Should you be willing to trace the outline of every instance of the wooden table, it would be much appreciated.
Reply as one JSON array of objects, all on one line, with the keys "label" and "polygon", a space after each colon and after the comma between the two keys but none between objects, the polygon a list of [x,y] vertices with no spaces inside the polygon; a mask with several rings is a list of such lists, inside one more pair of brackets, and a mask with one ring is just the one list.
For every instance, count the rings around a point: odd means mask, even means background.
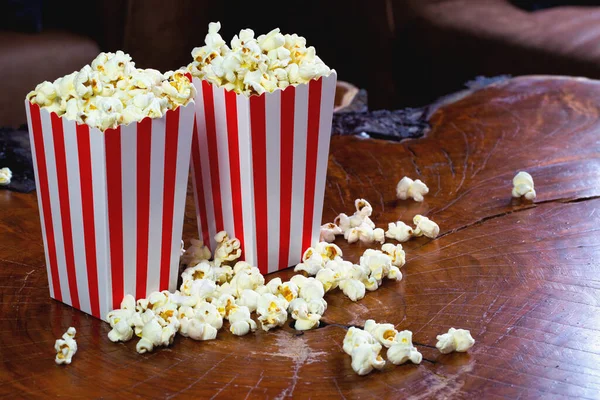
[{"label": "wooden table", "polygon": [[[600,397],[600,82],[568,78],[526,77],[483,90],[439,109],[431,118],[432,129],[424,138],[397,143],[346,137],[332,138],[324,221],[330,221],[340,212],[352,212],[354,198],[365,197],[373,204],[375,222],[382,227],[398,219],[409,222],[414,214],[423,213],[439,223],[442,232],[436,240],[421,238],[406,242],[407,261],[402,282],[388,282],[359,302],[353,303],[338,291],[325,296],[329,304],[323,328],[299,334],[289,327],[242,337],[221,331],[216,341],[197,342],[177,336],[173,346],[140,356],[135,351],[135,341],[118,345],[107,340],[108,325],[49,299],[35,195],[0,191],[1,358],[0,397],[68,396],[119,398],[286,398],[401,398],[479,398]],[[422,365],[390,365],[363,378],[354,374],[341,344],[348,325],[361,325],[368,318],[393,323],[400,329],[410,329],[424,358]],[[434,347],[436,336],[451,327],[470,329],[477,343],[470,353],[441,355]],[[70,326],[77,327],[79,351],[70,366],[55,366],[53,343]],[[395,183],[404,175],[425,180],[431,191],[423,203],[395,200]],[[518,170],[528,170],[534,178],[538,195],[534,205],[511,200],[511,179]],[[357,262],[365,247],[349,245],[339,240],[346,259]],[[191,202],[184,237],[195,237]],[[288,278],[292,272],[286,271],[277,275]]]}]

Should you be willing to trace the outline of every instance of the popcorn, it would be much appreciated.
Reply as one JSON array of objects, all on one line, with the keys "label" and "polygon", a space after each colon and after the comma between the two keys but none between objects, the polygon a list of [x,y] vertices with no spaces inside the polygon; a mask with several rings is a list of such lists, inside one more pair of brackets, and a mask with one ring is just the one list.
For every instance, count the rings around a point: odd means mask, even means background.
[{"label": "popcorn", "polygon": [[197,317],[199,320],[212,326],[217,330],[221,329],[223,325],[223,318],[220,312],[216,306],[210,303],[204,301],[197,304],[194,309]]},{"label": "popcorn", "polygon": [[370,319],[365,322],[364,329],[365,331],[370,333],[377,341],[387,348],[391,347],[395,343],[395,339],[398,332],[395,328],[393,324],[389,324],[385,323],[384,324],[378,323],[371,319]]},{"label": "popcorn", "polygon": [[315,278],[321,282],[323,286],[325,292],[334,289],[338,286],[338,283],[341,278],[341,273],[337,272],[330,268],[326,267],[318,271]]},{"label": "popcorn", "polygon": [[246,306],[251,312],[255,312],[257,308],[258,304],[258,299],[260,298],[260,294],[253,290],[249,289],[244,289],[236,301],[236,304],[240,306]]},{"label": "popcorn", "polygon": [[214,301],[214,305],[217,309],[219,313],[223,318],[227,319],[232,311],[238,307],[235,302],[235,298],[230,295],[223,295]]},{"label": "popcorn", "polygon": [[159,346],[167,346],[171,344],[173,340],[177,330],[170,324],[164,327],[161,326],[156,317],[147,322],[142,329],[140,341],[136,344],[136,351],[141,354],[153,351],[154,347]]},{"label": "popcorn", "polygon": [[[147,309],[143,312],[139,311],[139,306],[137,311],[131,318],[131,322],[134,327],[134,333],[138,336],[142,336],[142,331],[145,325],[150,321],[156,319],[155,313],[151,309]],[[138,302],[139,304],[139,299]]]},{"label": "popcorn", "polygon": [[254,332],[256,329],[256,323],[252,320],[250,315],[250,311],[247,307],[243,306],[239,306],[231,313],[229,317],[230,324],[230,330],[234,335],[241,336],[245,335],[251,331]]},{"label": "popcorn", "polygon": [[310,300],[307,304],[309,313],[314,314],[323,315],[327,308],[327,302],[322,298],[315,298]]},{"label": "popcorn", "polygon": [[54,346],[57,353],[55,359],[56,364],[69,364],[72,362],[72,358],[77,351],[77,344],[75,340],[76,330],[74,327],[69,327],[66,333],[64,333],[61,339],[57,339]]},{"label": "popcorn", "polygon": [[513,184],[512,197],[518,198],[524,196],[528,200],[533,201],[536,197],[536,193],[534,189],[534,183],[532,177],[529,173],[523,171],[519,171],[513,179]]},{"label": "popcorn", "polygon": [[215,339],[217,335],[217,331],[214,327],[207,323],[203,322],[202,323],[200,319],[183,317],[180,320],[180,325],[179,332],[182,336],[201,341],[211,340]]},{"label": "popcorn", "polygon": [[320,241],[331,242],[335,241],[335,236],[337,235],[341,235],[344,233],[343,232],[339,226],[338,226],[334,223],[329,223],[322,225],[320,229]]},{"label": "popcorn", "polygon": [[193,61],[188,66],[188,70],[195,76],[217,85],[247,96],[268,92],[272,92],[277,89],[308,82],[321,76],[328,76],[332,71],[316,55],[313,47],[306,47],[306,39],[293,35],[282,35],[279,29],[275,29],[265,35],[261,35],[256,38],[253,31],[249,29],[244,29],[230,41],[230,48],[219,34],[220,23],[210,23],[209,31],[205,38],[205,45],[192,50]]},{"label": "popcorn", "polygon": [[120,304],[120,308],[109,312],[107,315],[107,319],[112,329],[108,334],[108,338],[113,342],[118,342],[120,341],[125,342],[130,340],[133,335],[133,331],[132,327],[134,326],[132,319],[136,311],[136,305],[134,297],[131,295],[126,295]]},{"label": "popcorn", "polygon": [[377,343],[375,344],[363,343],[353,349],[351,354],[352,360],[351,366],[358,375],[365,375],[369,373],[374,369],[382,369],[385,365],[385,361],[379,354],[382,348],[381,344]]},{"label": "popcorn", "polygon": [[375,228],[375,224],[370,219],[373,209],[368,201],[361,199],[356,199],[355,204],[356,212],[350,217],[343,213],[339,214],[334,220],[334,224],[338,225],[348,243],[353,243],[359,241],[368,244],[375,242],[383,243],[385,240],[385,232],[380,228]]},{"label": "popcorn", "polygon": [[385,233],[385,237],[396,240],[400,242],[405,242],[410,239],[413,234],[413,229],[408,225],[401,221],[397,221],[396,223],[388,223],[388,229]]},{"label": "popcorn", "polygon": [[407,177],[403,177],[398,183],[396,189],[396,194],[398,199],[405,200],[411,197],[417,202],[421,202],[425,199],[423,196],[429,192],[428,188],[422,181],[418,179],[413,181],[413,180]]},{"label": "popcorn", "polygon": [[412,331],[405,330],[396,334],[394,342],[388,350],[387,355],[389,361],[396,365],[402,364],[410,360],[413,364],[419,364],[422,360],[422,354],[412,345]]},{"label": "popcorn", "polygon": [[299,293],[299,288],[295,283],[291,282],[286,282],[278,287],[277,295],[282,298],[288,303],[292,301],[298,297]]},{"label": "popcorn", "polygon": [[[381,250],[390,257],[393,266],[400,268],[405,264],[405,252],[401,244],[394,245],[390,243],[386,243],[382,245]],[[399,280],[401,279],[401,274]],[[389,272],[388,275],[389,278]]]},{"label": "popcorn", "polygon": [[[312,251],[314,249],[310,248],[305,251],[303,257],[303,261],[297,265],[294,269],[295,272],[301,272],[303,271],[312,276],[316,275],[323,267],[323,260],[321,256],[316,252]],[[307,256],[307,252],[311,251]]]},{"label": "popcorn", "polygon": [[11,183],[12,175],[12,171],[7,167],[3,167],[5,168],[0,169],[0,185],[8,185]]},{"label": "popcorn", "polygon": [[367,249],[360,258],[360,265],[364,268],[369,270],[369,276],[375,278],[379,284],[382,281],[383,277],[388,274],[392,265],[391,257],[381,251],[372,249]]},{"label": "popcorn", "polygon": [[225,231],[220,231],[215,237],[217,244],[214,255],[214,262],[217,267],[224,263],[237,260],[241,255],[240,241],[234,238],[230,239],[228,235]]},{"label": "popcorn", "polygon": [[207,260],[203,260],[197,264],[189,267],[185,269],[181,275],[183,281],[190,280],[196,280],[205,279],[215,281],[215,274],[214,269]]},{"label": "popcorn", "polygon": [[325,291],[322,283],[318,280],[312,277],[311,277],[302,283],[299,289],[299,297],[300,297],[308,301],[315,299],[321,299],[324,297]]},{"label": "popcorn", "polygon": [[184,255],[181,258],[181,263],[185,265],[195,265],[208,260],[211,258],[211,253],[209,249],[205,246],[202,240],[191,239],[191,246],[186,250]]},{"label": "popcorn", "polygon": [[361,299],[365,296],[365,292],[366,288],[364,283],[359,280],[355,279],[345,279],[340,282],[339,286],[343,293],[353,301],[357,301]]},{"label": "popcorn", "polygon": [[368,332],[364,330],[354,327],[350,327],[347,332],[344,338],[343,343],[343,349],[348,355],[352,355],[352,351],[359,346],[363,344],[376,344],[377,340]]},{"label": "popcorn", "polygon": [[413,221],[416,226],[413,233],[414,236],[425,236],[434,239],[439,233],[439,226],[434,222],[428,218],[421,215],[416,215],[413,219]]},{"label": "popcorn", "polygon": [[209,279],[200,279],[192,281],[189,287],[189,294],[199,300],[211,299],[216,296],[215,291],[216,293],[217,286],[215,282]]},{"label": "popcorn", "polygon": [[236,263],[233,271],[234,273],[230,283],[236,295],[239,296],[244,289],[248,289],[255,290],[260,286],[264,285],[264,278],[258,268],[250,266],[249,264],[243,261],[241,261]]},{"label": "popcorn", "polygon": [[167,111],[189,103],[195,96],[195,88],[184,70],[168,72],[164,75],[153,69],[137,69],[130,56],[120,51],[114,53],[101,53],[88,65],[84,66],[81,70],[57,79],[53,82],[43,82],[26,96],[29,101],[67,118],[103,130],[116,127],[117,125],[140,121],[145,117],[156,118],[162,117]]},{"label": "popcorn", "polygon": [[287,320],[287,306],[282,299],[270,293],[264,293],[260,298],[258,302],[257,313],[259,316],[258,320],[261,324],[263,330],[267,331],[273,328],[284,325]]},{"label": "popcorn", "polygon": [[457,352],[466,352],[474,345],[475,341],[471,335],[469,330],[450,328],[447,333],[437,336],[437,341],[436,348],[443,354],[447,354],[454,351]]}]

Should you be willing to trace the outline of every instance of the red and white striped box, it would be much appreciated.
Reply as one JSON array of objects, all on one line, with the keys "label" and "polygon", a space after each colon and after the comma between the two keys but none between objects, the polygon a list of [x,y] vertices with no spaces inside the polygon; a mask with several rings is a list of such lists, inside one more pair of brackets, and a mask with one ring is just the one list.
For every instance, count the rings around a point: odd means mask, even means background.
[{"label": "red and white striped box", "polygon": [[216,86],[197,78],[193,80],[197,90],[196,103],[196,122],[192,144],[192,171],[199,233],[204,242],[215,249],[214,235],[222,229],[240,240],[246,261],[258,267],[263,274],[283,269],[300,262],[303,250],[318,241],[322,214],[336,82],[336,71],[327,76],[270,93],[248,97]]},{"label": "red and white striped box", "polygon": [[108,311],[118,307],[126,293],[141,298],[153,291],[167,289],[172,291],[176,289],[186,193],[188,179],[194,115],[194,103],[168,111],[163,118],[144,120],[104,131],[68,120],[25,100],[26,106],[50,292],[51,297],[103,320]]}]

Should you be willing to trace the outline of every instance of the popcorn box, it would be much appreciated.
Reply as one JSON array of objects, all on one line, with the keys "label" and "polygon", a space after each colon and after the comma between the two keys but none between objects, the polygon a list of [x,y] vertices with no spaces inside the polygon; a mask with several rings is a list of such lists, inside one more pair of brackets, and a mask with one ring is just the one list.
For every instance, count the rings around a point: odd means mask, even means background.
[{"label": "popcorn box", "polygon": [[176,288],[192,137],[194,113],[194,103],[168,111],[162,119],[147,119],[104,131],[71,121],[25,100],[26,106],[50,292],[51,297],[103,320],[108,311],[119,307],[125,293],[141,298],[153,291]]},{"label": "popcorn box", "polygon": [[196,104],[196,121],[192,143],[192,171],[199,235],[214,250],[216,233],[223,230],[240,240],[246,261],[258,267],[263,274],[286,268],[300,262],[303,250],[318,241],[322,215],[337,73],[333,70],[330,75],[302,84],[258,96],[247,97],[195,78],[193,82],[197,89]]}]

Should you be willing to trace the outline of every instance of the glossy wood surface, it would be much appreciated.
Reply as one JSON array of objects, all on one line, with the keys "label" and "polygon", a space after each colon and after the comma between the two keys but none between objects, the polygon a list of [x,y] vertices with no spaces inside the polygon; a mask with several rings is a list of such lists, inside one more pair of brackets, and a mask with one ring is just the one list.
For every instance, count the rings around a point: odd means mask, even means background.
[{"label": "glossy wood surface", "polygon": [[[482,90],[441,108],[431,118],[432,129],[424,138],[397,143],[340,136],[332,139],[323,221],[330,221],[340,212],[352,212],[354,198],[365,197],[374,207],[373,219],[381,228],[398,219],[408,222],[419,212],[439,223],[442,232],[437,239],[418,238],[405,243],[407,258],[401,282],[388,282],[355,304],[338,291],[326,295],[329,307],[323,318],[327,326],[300,334],[289,327],[239,338],[220,330],[217,340],[201,343],[177,336],[174,346],[143,355],[135,353],[135,340],[125,344],[114,344],[107,339],[108,325],[50,299],[35,194],[23,195],[0,190],[0,357],[0,397],[168,398],[404,398],[561,398],[566,397],[599,398],[600,386],[600,82],[567,78],[525,77]],[[410,329],[424,359],[421,365],[390,365],[365,377],[356,376],[340,346],[348,325],[362,325],[367,318],[394,323],[398,329]],[[436,336],[452,327],[469,329],[477,342],[469,353],[442,355],[434,348]],[[395,184],[404,175],[424,180],[431,190],[423,203],[395,200]],[[70,366],[55,366],[53,344],[71,326],[76,326],[79,350]],[[521,169],[532,174],[538,195],[534,205],[511,200],[512,176]],[[365,246],[346,244],[341,238],[337,241],[348,260],[357,261]],[[195,237],[193,202],[188,201],[184,238]],[[275,275],[290,277],[290,270]]]}]

